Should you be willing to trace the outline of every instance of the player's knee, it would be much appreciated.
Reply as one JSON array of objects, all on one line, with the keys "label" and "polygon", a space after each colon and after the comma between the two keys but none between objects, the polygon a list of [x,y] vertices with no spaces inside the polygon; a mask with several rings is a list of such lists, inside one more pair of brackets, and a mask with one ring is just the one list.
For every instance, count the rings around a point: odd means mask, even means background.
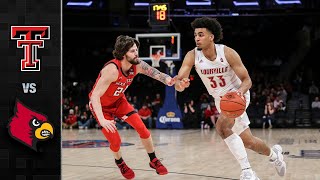
[{"label": "player's knee", "polygon": [[120,148],[121,143],[121,139],[119,135],[118,134],[114,134],[106,132],[107,131],[103,128],[102,132],[103,131],[105,135],[105,136],[108,141],[110,145],[110,149],[114,152],[118,152]]},{"label": "player's knee", "polygon": [[222,127],[217,125],[215,128],[217,132],[219,135],[220,136],[222,137],[223,136],[223,132]]},{"label": "player's knee", "polygon": [[233,133],[231,129],[227,128],[219,127],[220,128],[215,128],[217,129],[217,133],[218,133],[220,137],[224,139],[231,135]]},{"label": "player's knee", "polygon": [[228,128],[221,128],[223,129],[217,130],[217,131],[220,137],[224,139],[226,139],[228,137],[232,134],[233,134],[232,130]]},{"label": "player's knee", "polygon": [[111,143],[110,148],[113,152],[118,152],[120,149],[120,144],[112,144]]},{"label": "player's knee", "polygon": [[136,130],[138,133],[140,137],[140,138],[145,139],[149,138],[150,136],[150,132],[146,127],[144,124],[141,125],[136,128]]},{"label": "player's knee", "polygon": [[120,148],[121,144],[121,140],[120,139],[118,140],[109,141],[110,145],[110,149],[114,152],[118,152]]},{"label": "player's knee", "polygon": [[216,124],[216,130],[220,137],[222,137],[224,139],[231,135],[233,133],[230,127],[229,127],[225,125],[220,121],[220,122]]},{"label": "player's knee", "polygon": [[139,134],[140,138],[146,139],[150,137],[150,133],[149,131],[144,124],[137,113],[136,113],[132,114],[132,115],[128,117],[127,121],[131,124],[132,124],[132,125],[137,132]]}]

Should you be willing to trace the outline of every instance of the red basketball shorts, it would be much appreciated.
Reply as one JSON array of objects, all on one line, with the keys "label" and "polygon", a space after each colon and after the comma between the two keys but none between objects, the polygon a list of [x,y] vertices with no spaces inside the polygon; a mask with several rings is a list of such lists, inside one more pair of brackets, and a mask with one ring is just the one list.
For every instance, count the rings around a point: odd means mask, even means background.
[{"label": "red basketball shorts", "polygon": [[[141,139],[146,139],[150,137],[150,133],[142,121],[140,117],[135,111],[133,107],[128,102],[125,97],[122,97],[113,104],[110,106],[106,107],[102,107],[103,115],[104,113],[104,118],[107,120],[114,120],[114,117],[116,117],[123,120],[133,127],[138,133]],[[107,140],[109,141],[110,145],[110,149],[114,152],[118,152],[120,148],[121,143],[121,139],[119,134],[117,130],[115,133],[109,132],[104,128],[102,128],[102,131]],[[90,104],[90,108],[95,118],[99,124],[100,124],[98,120],[92,107],[91,103],[88,104]]]}]

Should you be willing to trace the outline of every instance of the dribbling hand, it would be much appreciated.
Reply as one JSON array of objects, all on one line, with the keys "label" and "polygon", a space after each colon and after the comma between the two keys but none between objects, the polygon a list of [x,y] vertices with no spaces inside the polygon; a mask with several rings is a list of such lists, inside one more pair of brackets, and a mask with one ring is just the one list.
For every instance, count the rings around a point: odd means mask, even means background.
[{"label": "dribbling hand", "polygon": [[239,91],[238,89],[234,89],[229,92],[236,92],[242,99],[246,100],[242,91]]},{"label": "dribbling hand", "polygon": [[117,129],[115,125],[117,123],[113,120],[109,120],[103,119],[104,120],[100,121],[100,125],[104,128],[105,128],[107,132],[115,133]]}]

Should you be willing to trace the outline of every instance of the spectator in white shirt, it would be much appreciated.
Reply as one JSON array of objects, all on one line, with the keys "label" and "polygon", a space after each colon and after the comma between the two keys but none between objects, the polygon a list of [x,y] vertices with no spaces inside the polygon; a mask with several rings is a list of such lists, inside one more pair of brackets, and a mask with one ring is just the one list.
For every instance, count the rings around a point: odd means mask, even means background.
[{"label": "spectator in white shirt", "polygon": [[315,97],[315,99],[312,103],[311,107],[313,108],[311,109],[320,109],[320,104],[319,97]]}]

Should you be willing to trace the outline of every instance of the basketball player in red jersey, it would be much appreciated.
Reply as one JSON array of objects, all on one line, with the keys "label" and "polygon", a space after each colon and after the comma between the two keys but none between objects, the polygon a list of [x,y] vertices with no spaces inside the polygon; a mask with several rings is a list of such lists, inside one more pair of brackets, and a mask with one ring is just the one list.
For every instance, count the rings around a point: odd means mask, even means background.
[{"label": "basketball player in red jersey", "polygon": [[124,92],[132,82],[134,77],[139,73],[141,73],[151,77],[171,87],[176,81],[168,75],[160,72],[146,63],[138,58],[139,41],[131,37],[121,35],[117,37],[113,53],[114,59],[106,63],[101,71],[89,96],[90,100],[90,106],[97,121],[102,127],[102,131],[110,144],[110,148],[114,156],[116,163],[124,177],[131,180],[135,175],[132,169],[128,167],[124,161],[123,161],[120,149],[121,139],[115,125],[114,117],[117,117],[125,121],[133,127],[137,131],[146,150],[150,158],[150,167],[156,170],[159,175],[164,175],[168,173],[167,169],[163,165],[156,157],[151,135],[135,110],[128,102],[124,94]]},{"label": "basketball player in red jersey", "polygon": [[[240,57],[236,51],[231,48],[224,45],[215,43],[222,39],[222,29],[220,23],[214,18],[203,17],[195,19],[191,24],[194,31],[194,37],[197,47],[187,53],[178,74],[175,86],[176,90],[181,92],[190,85],[188,78],[193,65],[207,89],[210,95],[214,97],[217,110],[221,113],[220,104],[220,100],[223,95],[230,91],[235,91],[245,99],[248,107],[250,100],[250,94],[249,90],[252,84],[251,79],[246,68],[242,62]],[[260,139],[252,135],[249,127],[250,121],[245,111],[240,117],[233,119],[225,116],[221,114],[216,123],[216,130],[223,139],[236,159],[237,159],[242,169],[240,180],[257,180],[259,179],[253,171],[248,160],[245,147],[263,155],[269,156],[271,162],[280,176],[284,176],[286,171],[286,164],[283,160],[282,149],[280,145],[274,145],[271,149]]]}]

